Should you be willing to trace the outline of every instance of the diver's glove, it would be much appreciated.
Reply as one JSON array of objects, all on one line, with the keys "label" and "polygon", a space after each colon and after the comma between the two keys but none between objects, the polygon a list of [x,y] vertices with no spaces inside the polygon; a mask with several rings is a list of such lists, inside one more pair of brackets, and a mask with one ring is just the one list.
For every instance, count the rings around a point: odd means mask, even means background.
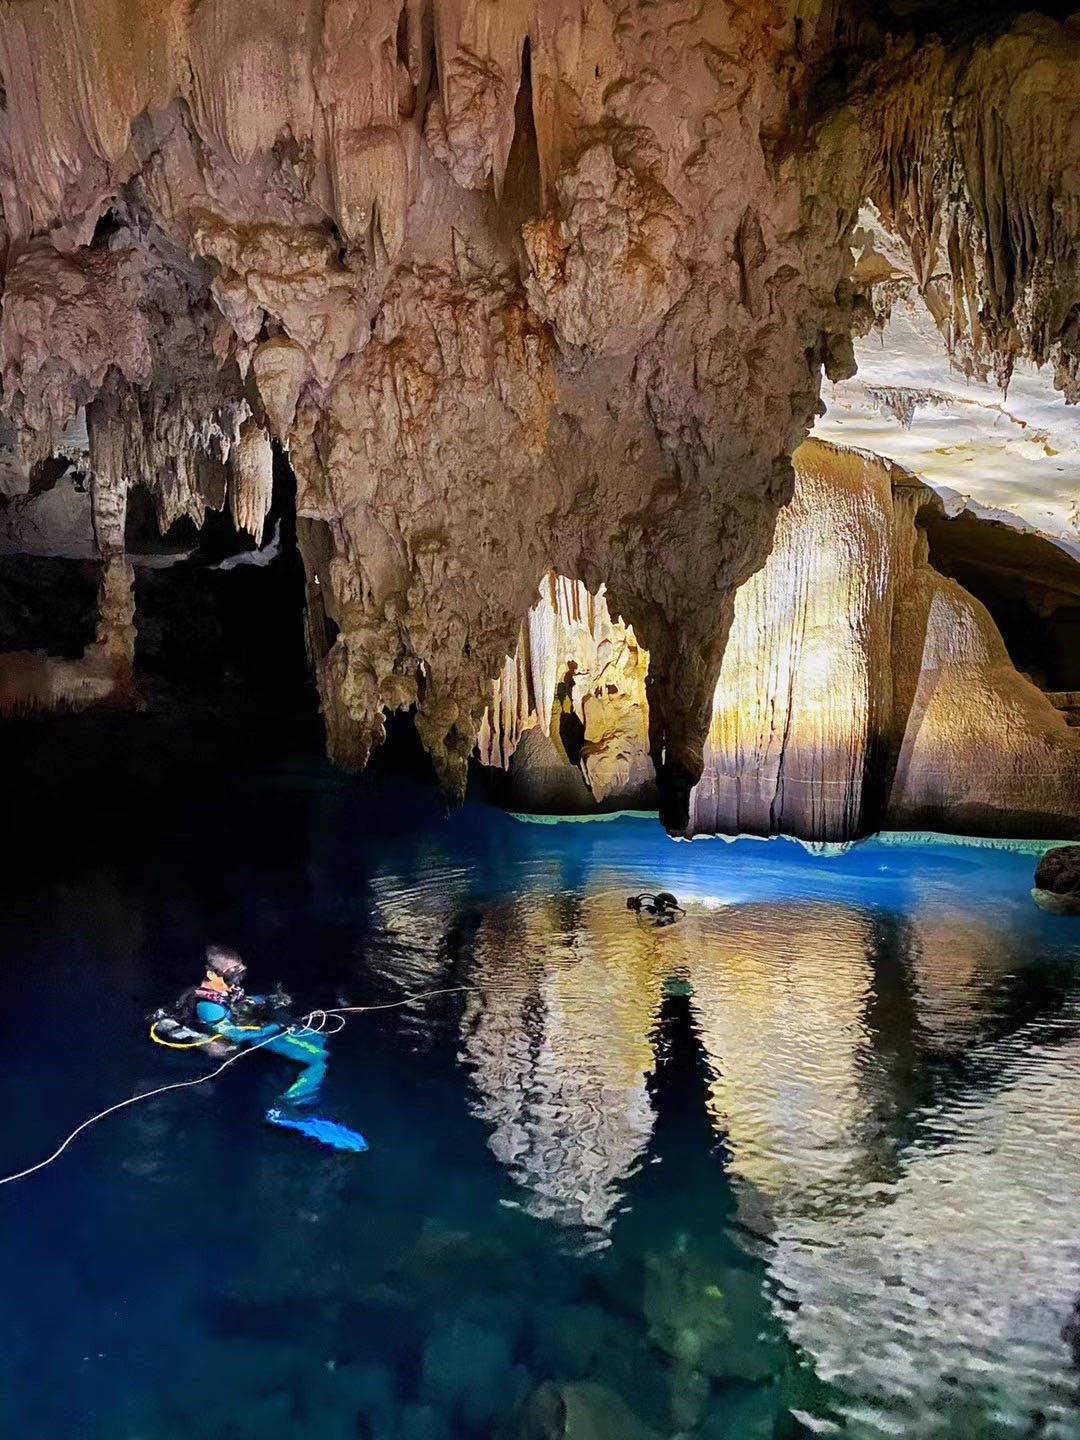
[{"label": "diver's glove", "polygon": [[265,1008],[268,1016],[276,1022],[286,1027],[294,1022],[294,1015],[293,1010],[294,1004],[293,997],[286,992],[278,981],[273,991],[265,999]]}]

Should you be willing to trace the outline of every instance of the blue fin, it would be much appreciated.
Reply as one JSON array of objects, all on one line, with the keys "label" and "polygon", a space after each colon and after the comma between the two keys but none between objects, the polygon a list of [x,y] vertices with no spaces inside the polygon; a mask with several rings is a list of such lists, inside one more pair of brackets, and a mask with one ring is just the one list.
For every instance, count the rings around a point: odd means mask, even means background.
[{"label": "blue fin", "polygon": [[267,1122],[296,1131],[329,1146],[343,1151],[362,1152],[368,1149],[367,1141],[361,1134],[329,1119],[315,1117],[302,1119],[291,1116],[279,1109],[273,1108],[266,1112]]}]

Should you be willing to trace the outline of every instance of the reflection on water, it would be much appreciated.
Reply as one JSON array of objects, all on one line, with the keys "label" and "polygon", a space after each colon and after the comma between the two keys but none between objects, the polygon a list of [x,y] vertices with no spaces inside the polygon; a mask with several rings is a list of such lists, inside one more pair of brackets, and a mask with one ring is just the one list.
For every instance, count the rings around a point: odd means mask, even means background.
[{"label": "reflection on water", "polygon": [[[661,1002],[673,983],[685,982],[708,1069],[703,1101],[736,1183],[739,1220],[749,1234],[764,1238],[778,1314],[824,1375],[849,1394],[848,1421],[868,1434],[943,1435],[1080,1434],[1077,1380],[1059,1333],[1080,1283],[1080,943],[1065,927],[1048,925],[1022,902],[1029,859],[936,845],[905,853],[871,845],[844,859],[801,861],[787,878],[782,857],[751,842],[709,854],[734,900],[699,894],[679,926],[660,929],[627,916],[624,893],[640,878],[637,856],[616,890],[598,840],[570,889],[557,866],[534,855],[517,894],[488,905],[476,929],[469,977],[481,990],[463,1017],[462,1048],[493,1152],[522,1188],[522,1207],[610,1244],[629,1181],[648,1157],[654,1114],[649,1092]],[[696,864],[680,878],[678,862],[665,856],[664,883],[699,891],[710,866]],[[782,873],[759,877],[767,898],[751,899],[754,853]],[[440,879],[437,910],[455,908],[449,874]],[[1004,872],[1018,882],[1006,901],[989,904]],[[803,894],[783,899],[785,879]]]},{"label": "reflection on water", "polygon": [[[191,1072],[188,1058],[147,1053],[140,1016],[183,984],[206,937],[238,943],[260,979],[280,978],[309,1004],[392,1001],[404,992],[462,984],[469,992],[366,1017],[335,1040],[325,1102],[373,1142],[362,1162],[301,1144],[258,1123],[281,1073],[256,1061],[209,1088],[170,1096],[96,1131],[29,1188],[0,1191],[0,1252],[6,1344],[0,1351],[0,1431],[47,1440],[180,1440],[180,1436],[402,1440],[674,1440],[784,1440],[819,1433],[943,1440],[1080,1436],[1080,1376],[1059,1333],[1080,1288],[1080,926],[1030,904],[1030,856],[940,844],[903,849],[874,842],[828,860],[784,842],[672,844],[651,821],[529,826],[491,812],[403,818],[400,797],[300,776],[201,808],[131,851],[22,881],[7,894],[9,1046],[0,1061],[0,1102],[19,1122],[0,1134],[0,1170],[14,1169],[103,1101]],[[669,887],[687,907],[681,922],[661,929],[625,910],[627,892]]]},{"label": "reflection on water", "polygon": [[[463,1052],[479,1096],[477,1112],[492,1125],[491,1149],[524,1188],[529,1212],[606,1235],[626,1179],[636,1167],[652,1133],[653,1112],[646,1081],[654,1066],[651,1038],[659,1006],[661,973],[650,956],[613,946],[598,899],[562,894],[494,906],[477,932],[471,980],[482,988],[467,1011]],[[627,931],[625,904],[619,896],[621,930]]]}]

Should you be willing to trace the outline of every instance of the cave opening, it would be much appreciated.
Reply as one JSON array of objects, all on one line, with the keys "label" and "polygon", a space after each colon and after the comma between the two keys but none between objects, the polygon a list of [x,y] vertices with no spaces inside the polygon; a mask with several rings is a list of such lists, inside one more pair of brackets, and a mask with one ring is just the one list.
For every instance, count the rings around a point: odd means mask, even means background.
[{"label": "cave opening", "polygon": [[146,685],[158,685],[227,709],[254,703],[270,717],[299,717],[312,710],[316,703],[305,646],[305,577],[296,541],[295,478],[285,453],[275,450],[272,498],[261,548],[236,529],[226,510],[208,510],[201,528],[183,517],[155,547],[156,521],[145,512],[150,498],[140,489],[133,490],[128,519],[129,548],[142,557],[136,568],[136,673]]},{"label": "cave opening", "polygon": [[998,628],[1013,664],[1050,697],[1062,697],[1080,691],[1080,560],[1046,537],[964,511],[952,518],[930,508],[920,517],[929,545],[929,559],[934,568],[960,584],[986,607]]},{"label": "cave opening", "polygon": [[630,624],[608,608],[605,585],[592,592],[582,582],[551,571],[541,580],[535,602],[523,620],[516,647],[492,682],[490,703],[481,723],[472,774],[476,795],[518,812],[577,814],[625,809],[656,810],[656,774],[649,754],[646,685],[649,657]]},{"label": "cave opening", "polygon": [[[296,539],[295,476],[284,452],[274,451],[272,498],[261,547],[236,528],[226,509],[208,510],[201,526],[183,517],[161,536],[152,498],[140,485],[129,491],[124,543],[134,578],[134,694],[84,709],[14,710],[1,723],[0,782],[48,825],[48,814],[106,801],[110,811],[184,795],[192,783],[211,784],[233,768],[299,756],[322,757],[324,742],[317,695],[306,646],[305,574]],[[103,564],[99,559],[17,553],[0,556],[0,651],[39,652],[42,662],[75,661],[91,648],[99,621]]]}]

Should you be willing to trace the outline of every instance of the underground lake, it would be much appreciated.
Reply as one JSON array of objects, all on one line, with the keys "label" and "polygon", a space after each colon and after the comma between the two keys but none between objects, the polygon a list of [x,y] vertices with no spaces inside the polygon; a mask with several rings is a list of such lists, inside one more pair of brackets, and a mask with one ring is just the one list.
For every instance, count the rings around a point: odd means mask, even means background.
[{"label": "underground lake", "polygon": [[[100,1121],[43,1171],[0,1189],[0,1272],[4,1275],[0,1394],[2,1433],[46,1440],[170,1440],[180,1436],[401,1440],[568,1436],[623,1440],[691,1434],[714,1440],[818,1435],[964,1437],[1080,1436],[1076,1369],[1064,1334],[1079,1288],[1080,931],[1030,901],[1033,848],[894,835],[816,851],[785,839],[673,842],[649,816],[535,824],[474,803],[445,818],[431,795],[392,775],[350,780],[308,760],[236,775],[218,794],[179,799],[168,816],[4,883],[6,1044],[0,1066],[0,1173],[38,1162],[89,1113],[138,1092],[207,1072],[209,1061],[149,1044],[146,1016],[199,978],[208,940],[237,947],[256,989],[281,981],[302,1008],[396,1005],[355,1015],[332,1037],[319,1111],[367,1136],[367,1153],[342,1153],[263,1121],[294,1070],[283,1057],[252,1054],[208,1083],[165,1094]],[[686,912],[668,925],[627,910],[628,893],[670,889]]]}]

